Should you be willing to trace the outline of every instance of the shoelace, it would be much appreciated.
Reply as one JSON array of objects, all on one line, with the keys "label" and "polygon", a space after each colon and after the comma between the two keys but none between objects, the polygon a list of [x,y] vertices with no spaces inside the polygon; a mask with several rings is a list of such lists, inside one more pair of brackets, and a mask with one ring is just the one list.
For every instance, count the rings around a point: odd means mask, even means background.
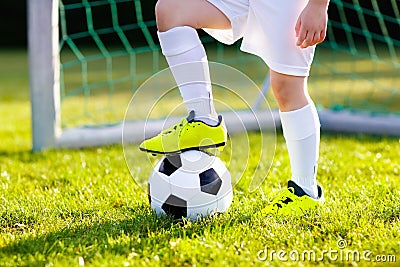
[{"label": "shoelace", "polygon": [[168,135],[174,132],[175,131],[177,131],[177,129],[182,127],[184,123],[185,119],[183,119],[179,122],[180,123],[175,125],[171,128],[167,129],[161,133],[163,134],[161,135]]},{"label": "shoelace", "polygon": [[291,202],[293,202],[294,201],[285,194],[283,193],[287,190],[290,191],[293,195],[294,193],[294,189],[291,187],[282,190],[282,194],[281,194],[278,196],[272,201],[273,203],[272,205],[277,207],[282,208],[283,204],[287,204]]}]

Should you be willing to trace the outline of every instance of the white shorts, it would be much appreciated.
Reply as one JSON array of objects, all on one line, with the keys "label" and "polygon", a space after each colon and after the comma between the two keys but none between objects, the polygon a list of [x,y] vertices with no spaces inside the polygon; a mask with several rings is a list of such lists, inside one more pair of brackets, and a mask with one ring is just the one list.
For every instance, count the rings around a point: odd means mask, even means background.
[{"label": "white shorts", "polygon": [[309,47],[304,49],[296,46],[296,42],[295,25],[300,14],[309,0],[207,0],[224,13],[231,22],[232,29],[226,30],[203,29],[209,34],[219,41],[226,44],[231,44],[243,37],[241,50],[261,57],[268,66],[273,70],[280,73],[297,76],[308,76],[315,50],[315,46]]}]

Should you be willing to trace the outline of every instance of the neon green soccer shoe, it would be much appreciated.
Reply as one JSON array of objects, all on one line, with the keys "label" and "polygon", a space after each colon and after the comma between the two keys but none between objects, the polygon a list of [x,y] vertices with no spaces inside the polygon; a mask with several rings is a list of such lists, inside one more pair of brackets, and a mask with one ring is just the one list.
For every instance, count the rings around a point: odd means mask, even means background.
[{"label": "neon green soccer shoe", "polygon": [[219,121],[216,126],[210,126],[203,122],[194,119],[195,111],[191,111],[188,117],[183,119],[175,125],[163,131],[155,137],[145,140],[140,144],[139,149],[142,151],[155,154],[174,154],[193,149],[200,150],[217,147],[221,151],[222,151],[227,141],[227,132],[221,115],[218,117]]},{"label": "neon green soccer shoe", "polygon": [[292,181],[288,181],[288,188],[283,190],[279,191],[270,204],[261,211],[261,215],[301,215],[310,210],[316,209],[322,205],[325,201],[322,190],[320,186],[318,186],[318,198],[314,199],[306,194],[301,187],[299,187],[296,183]]}]

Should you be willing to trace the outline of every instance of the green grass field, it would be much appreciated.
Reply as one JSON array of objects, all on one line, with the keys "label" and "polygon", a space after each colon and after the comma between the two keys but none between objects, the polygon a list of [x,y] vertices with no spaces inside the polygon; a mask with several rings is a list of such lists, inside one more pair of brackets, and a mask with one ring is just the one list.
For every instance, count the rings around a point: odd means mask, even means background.
[{"label": "green grass field", "polygon": [[[249,193],[239,184],[234,190],[234,201],[228,212],[199,222],[176,223],[168,219],[155,216],[149,207],[146,193],[136,185],[127,168],[121,145],[75,150],[49,150],[39,153],[31,153],[31,133],[26,52],[18,51],[0,51],[0,266],[252,266],[279,266],[336,265],[343,266],[400,265],[400,138],[322,133],[321,149],[318,180],[325,190],[326,203],[320,211],[301,217],[261,217],[256,214],[268,201],[269,194],[285,185],[290,174],[289,163],[282,135],[278,132],[276,139],[276,152],[268,177],[257,192]],[[137,152],[137,169],[135,175],[147,177],[151,168],[143,155]],[[229,164],[229,170],[233,174],[239,170],[240,164]],[[255,133],[250,135],[250,142],[255,142],[259,136]],[[232,136],[232,142],[240,142],[243,136]],[[258,164],[250,158],[248,164],[250,168]],[[264,137],[274,139],[273,134],[265,133]]]}]

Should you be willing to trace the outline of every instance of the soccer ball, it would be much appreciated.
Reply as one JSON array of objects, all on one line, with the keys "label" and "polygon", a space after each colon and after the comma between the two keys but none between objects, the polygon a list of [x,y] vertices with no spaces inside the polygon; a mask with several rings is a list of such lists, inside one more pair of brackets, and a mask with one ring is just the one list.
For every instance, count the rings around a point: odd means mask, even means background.
[{"label": "soccer ball", "polygon": [[190,150],[179,154],[165,156],[156,164],[149,178],[148,185],[148,194],[151,208],[158,214],[166,214],[178,220],[183,218],[187,218],[193,220],[213,214],[217,212],[225,212],[229,207],[233,198],[231,178],[230,174],[223,162],[218,157],[212,156],[200,151],[194,150]]}]

